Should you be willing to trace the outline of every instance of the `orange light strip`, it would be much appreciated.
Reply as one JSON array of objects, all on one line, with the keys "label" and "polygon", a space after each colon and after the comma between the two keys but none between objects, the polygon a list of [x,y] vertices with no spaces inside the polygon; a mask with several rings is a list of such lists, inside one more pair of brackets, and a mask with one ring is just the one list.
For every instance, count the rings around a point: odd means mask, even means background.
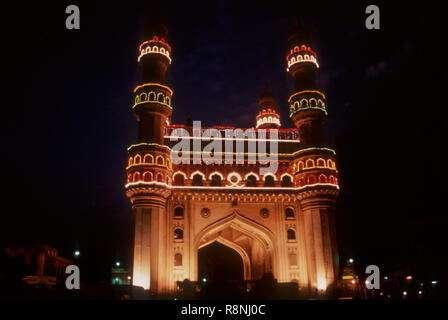
[{"label": "orange light strip", "polygon": [[[271,139],[260,139],[258,138],[254,139],[234,138],[218,137],[214,137],[213,140],[235,141],[246,141],[251,142],[249,141],[262,142],[275,142],[296,143],[300,143],[300,141],[298,140],[291,140]],[[178,139],[202,140],[206,141],[210,141],[210,138],[203,137],[179,136],[171,136],[165,135],[164,138],[167,139],[171,138]]]},{"label": "orange light strip", "polygon": [[143,46],[150,43],[160,43],[167,46],[170,53],[172,49],[171,49],[170,45],[163,40],[158,38],[157,36],[154,36],[153,39],[145,41],[146,42],[141,43],[139,47],[139,51],[141,51]]}]

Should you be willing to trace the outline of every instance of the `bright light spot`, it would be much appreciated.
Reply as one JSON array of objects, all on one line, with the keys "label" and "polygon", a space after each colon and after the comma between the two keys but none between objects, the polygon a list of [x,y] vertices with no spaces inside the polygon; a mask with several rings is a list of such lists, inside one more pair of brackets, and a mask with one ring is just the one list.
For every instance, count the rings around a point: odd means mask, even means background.
[{"label": "bright light spot", "polygon": [[420,286],[424,286],[424,284],[422,283],[420,283]]},{"label": "bright light spot", "polygon": [[414,278],[410,275],[406,277],[406,280],[411,280]]},{"label": "bright light spot", "polygon": [[325,277],[324,276],[320,276],[319,278],[318,276],[317,287],[320,290],[326,290],[327,286]]},{"label": "bright light spot", "polygon": [[433,281],[430,282],[435,285],[438,284],[438,281],[435,280]]},{"label": "bright light spot", "polygon": [[130,280],[131,280],[131,276],[128,276],[127,279]]},{"label": "bright light spot", "polygon": [[80,255],[80,250],[79,252],[78,250],[74,252],[74,256],[76,256],[76,257]]},{"label": "bright light spot", "polygon": [[384,280],[388,280],[389,279],[388,276],[384,276]]},{"label": "bright light spot", "polygon": [[347,261],[349,261],[349,263],[353,263],[354,261],[355,260],[351,258]]},{"label": "bright light spot", "polygon": [[408,292],[404,291],[403,294],[405,296],[408,294],[406,293]]},{"label": "bright light spot", "polygon": [[120,262],[116,262],[115,264],[117,268],[118,267],[120,266]]},{"label": "bright light spot", "polygon": [[384,293],[380,292],[380,296],[383,296],[383,294]]},{"label": "bright light spot", "polygon": [[369,281],[367,280],[364,282],[367,284],[369,284]]},{"label": "bright light spot", "polygon": [[207,282],[207,279],[205,278],[202,279],[203,282]]},{"label": "bright light spot", "polygon": [[419,292],[418,290],[418,294],[421,295],[422,293],[421,289]]},{"label": "bright light spot", "polygon": [[350,281],[353,283],[351,284],[355,284],[356,281],[354,280]]}]

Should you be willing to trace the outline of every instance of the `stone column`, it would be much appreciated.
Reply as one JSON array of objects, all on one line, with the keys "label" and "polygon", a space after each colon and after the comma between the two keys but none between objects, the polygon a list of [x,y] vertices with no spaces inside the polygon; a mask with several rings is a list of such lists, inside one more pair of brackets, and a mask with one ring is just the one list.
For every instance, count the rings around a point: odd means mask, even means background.
[{"label": "stone column", "polygon": [[307,269],[312,293],[316,289],[326,291],[329,286],[332,286],[336,279],[337,255],[337,246],[336,239],[334,235],[334,229],[333,220],[330,216],[333,212],[334,204],[334,200],[328,197],[318,195],[309,197],[303,199],[301,203],[304,221]]}]

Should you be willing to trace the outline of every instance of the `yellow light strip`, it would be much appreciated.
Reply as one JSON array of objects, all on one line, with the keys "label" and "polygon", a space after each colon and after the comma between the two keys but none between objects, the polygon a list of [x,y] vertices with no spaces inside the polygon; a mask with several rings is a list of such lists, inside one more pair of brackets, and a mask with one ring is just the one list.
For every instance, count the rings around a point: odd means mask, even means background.
[{"label": "yellow light strip", "polygon": [[293,156],[300,153],[313,150],[320,150],[331,151],[335,156],[336,154],[336,153],[333,149],[327,148],[311,147],[310,148],[302,149],[295,152],[291,154]]},{"label": "yellow light strip", "polygon": [[146,83],[138,86],[134,89],[134,93],[139,89],[143,87],[150,86],[158,86],[163,88],[169,91],[172,96],[173,92],[169,87],[168,87],[164,85],[157,83]]},{"label": "yellow light strip", "polygon": [[157,146],[164,147],[170,150],[171,152],[171,148],[165,145],[160,144],[156,143],[149,143],[141,142],[143,143],[135,144],[134,144],[127,148],[128,152],[131,148],[145,145],[146,146]]},{"label": "yellow light strip", "polygon": [[289,103],[291,99],[297,95],[305,93],[315,93],[319,94],[325,99],[326,99],[325,95],[321,92],[317,90],[306,90],[302,91],[295,93],[289,97],[288,102]]},{"label": "yellow light strip", "polygon": [[174,189],[223,189],[246,190],[300,190],[304,189],[308,187],[321,186],[328,186],[337,188],[339,191],[340,187],[336,184],[326,183],[316,183],[299,187],[249,187],[245,186],[241,187],[227,186],[171,186],[165,183],[153,181],[151,182],[137,181],[139,182],[126,183],[125,188],[133,186],[141,185],[145,186],[146,185],[159,185],[167,188]]},{"label": "yellow light strip", "polygon": [[132,109],[133,109],[139,105],[144,104],[159,104],[167,106],[169,109],[173,110],[173,108],[169,105],[168,104],[156,101],[143,101],[145,102],[140,102],[133,105]]}]

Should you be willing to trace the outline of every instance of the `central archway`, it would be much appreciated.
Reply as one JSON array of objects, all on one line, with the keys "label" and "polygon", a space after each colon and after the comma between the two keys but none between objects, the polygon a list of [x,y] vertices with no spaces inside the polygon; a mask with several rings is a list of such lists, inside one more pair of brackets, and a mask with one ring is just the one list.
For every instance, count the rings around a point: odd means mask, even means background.
[{"label": "central archway", "polygon": [[201,280],[201,274],[198,269],[198,260],[199,250],[207,246],[216,242],[238,253],[243,262],[244,280],[255,280],[259,279],[266,273],[270,272],[276,275],[277,266],[276,265],[276,249],[273,243],[273,235],[271,231],[265,227],[254,221],[245,217],[234,210],[233,213],[214,222],[204,228],[196,235],[193,246],[192,277]]},{"label": "central archway", "polygon": [[244,281],[244,265],[243,260],[239,253],[231,248],[217,241],[215,241],[199,249],[198,254],[198,280],[212,283],[223,282],[238,285]]}]

